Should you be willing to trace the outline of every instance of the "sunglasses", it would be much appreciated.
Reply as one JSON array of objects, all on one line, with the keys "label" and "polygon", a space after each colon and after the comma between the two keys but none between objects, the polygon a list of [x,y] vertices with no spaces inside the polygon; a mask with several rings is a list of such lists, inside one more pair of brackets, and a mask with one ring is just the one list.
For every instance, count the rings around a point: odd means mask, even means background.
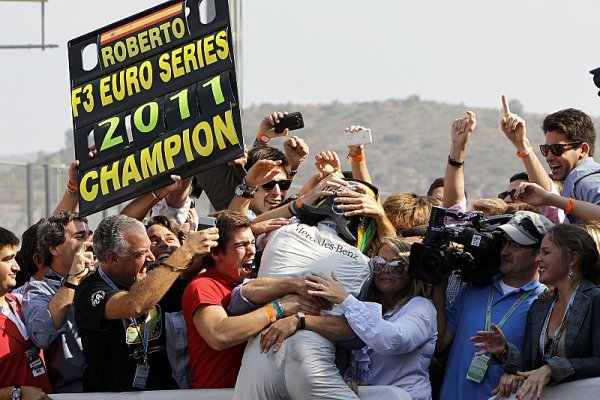
[{"label": "sunglasses", "polygon": [[292,180],[281,180],[279,181],[273,180],[271,181],[266,183],[260,186],[265,190],[267,191],[271,190],[277,185],[279,186],[280,190],[284,191],[288,190],[291,186],[292,182]]},{"label": "sunglasses", "polygon": [[370,259],[369,263],[374,273],[382,273],[387,265],[390,274],[396,277],[401,277],[405,275],[408,268],[408,264],[403,261],[399,260],[387,261],[383,258],[379,256],[375,256]]},{"label": "sunglasses", "polygon": [[498,199],[502,199],[503,201],[508,195],[514,202],[515,198],[515,195],[516,189],[514,189],[510,191],[505,191],[498,194]]},{"label": "sunglasses", "polygon": [[567,150],[567,147],[574,149],[580,146],[584,142],[580,141],[573,142],[561,144],[549,144],[539,145],[541,154],[545,157],[547,156],[549,151],[555,156],[558,157],[562,155],[565,150]]}]

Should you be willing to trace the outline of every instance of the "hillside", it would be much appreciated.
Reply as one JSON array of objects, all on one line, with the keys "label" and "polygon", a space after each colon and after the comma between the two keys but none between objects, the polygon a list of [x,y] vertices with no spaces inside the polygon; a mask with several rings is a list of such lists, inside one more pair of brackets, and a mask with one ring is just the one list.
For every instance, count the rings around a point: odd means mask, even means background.
[{"label": "hillside", "polygon": [[[310,145],[312,155],[301,169],[296,182],[300,183],[314,171],[313,165],[314,155],[320,151],[329,149],[337,151],[343,161],[343,168],[349,168],[349,163],[345,158],[347,151],[343,138],[343,128],[352,124],[360,124],[372,128],[374,143],[366,148],[369,168],[375,184],[379,186],[384,195],[401,190],[425,193],[431,181],[444,173],[450,140],[449,135],[451,123],[455,118],[465,116],[465,111],[471,109],[477,114],[478,124],[470,143],[466,166],[467,190],[471,199],[495,196],[504,189],[510,176],[523,169],[522,163],[516,156],[512,145],[505,139],[498,126],[501,115],[501,109],[477,108],[420,100],[416,95],[406,99],[359,103],[339,103],[308,105],[287,104],[281,105],[265,104],[248,108],[243,112],[243,129],[245,142],[248,147],[252,145],[261,119],[273,110],[301,111],[305,121],[305,128],[294,133],[304,138]],[[0,167],[0,208],[3,212],[0,218],[0,226],[12,225],[27,213],[26,196],[27,191],[24,166],[14,167],[3,163]],[[34,194],[33,212],[35,219],[44,215],[44,177],[43,164],[69,164],[73,156],[72,135],[69,130],[65,135],[65,146],[60,152],[49,154],[40,153],[25,158],[35,161],[39,166],[33,169],[33,184],[30,189]],[[523,113],[523,106],[517,101],[513,101],[510,108],[525,117],[529,129],[528,134],[539,156],[538,146],[544,139],[540,127],[544,115]],[[49,187],[51,191],[50,207],[54,207],[64,188],[65,173],[57,178],[53,168]],[[283,140],[273,140],[271,144],[280,147]]]}]

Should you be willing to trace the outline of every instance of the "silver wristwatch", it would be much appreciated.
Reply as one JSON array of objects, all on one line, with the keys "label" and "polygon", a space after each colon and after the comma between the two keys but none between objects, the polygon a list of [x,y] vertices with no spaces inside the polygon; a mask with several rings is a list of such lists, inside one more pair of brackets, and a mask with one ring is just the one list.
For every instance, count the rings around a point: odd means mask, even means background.
[{"label": "silver wristwatch", "polygon": [[258,188],[257,187],[249,186],[244,178],[240,184],[235,188],[235,195],[240,197],[247,198],[253,198]]},{"label": "silver wristwatch", "polygon": [[15,385],[12,391],[11,395],[11,399],[14,400],[21,400],[21,385]]}]

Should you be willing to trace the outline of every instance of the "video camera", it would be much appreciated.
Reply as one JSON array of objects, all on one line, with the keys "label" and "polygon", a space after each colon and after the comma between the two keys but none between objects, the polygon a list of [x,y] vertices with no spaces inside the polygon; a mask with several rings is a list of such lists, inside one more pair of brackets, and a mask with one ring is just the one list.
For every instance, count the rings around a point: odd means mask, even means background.
[{"label": "video camera", "polygon": [[[431,283],[439,283],[444,275],[452,271],[457,271],[463,281],[479,286],[490,284],[492,277],[498,273],[500,264],[500,253],[504,244],[503,233],[496,228],[511,219],[513,215],[502,215],[485,218],[482,212],[451,213],[442,207],[433,206],[424,240],[420,243],[414,243],[411,247],[409,267],[409,273],[413,277]],[[467,224],[445,224],[445,216],[449,216],[460,222],[470,222]],[[451,242],[461,244],[462,248],[452,247]]]}]

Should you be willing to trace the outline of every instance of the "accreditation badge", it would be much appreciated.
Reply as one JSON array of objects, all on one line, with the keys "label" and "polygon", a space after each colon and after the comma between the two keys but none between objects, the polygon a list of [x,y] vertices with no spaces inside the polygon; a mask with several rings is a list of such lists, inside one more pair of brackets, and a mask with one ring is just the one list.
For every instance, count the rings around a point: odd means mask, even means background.
[{"label": "accreditation badge", "polygon": [[481,383],[485,376],[490,358],[490,356],[486,355],[475,355],[472,360],[466,377],[469,380],[477,383]]},{"label": "accreditation badge", "polygon": [[141,390],[145,390],[147,383],[150,368],[149,364],[145,363],[141,363],[137,365],[137,366],[132,386],[133,388]]},{"label": "accreditation badge", "polygon": [[40,376],[46,373],[44,366],[39,353],[39,348],[33,347],[28,350],[25,353],[29,367],[30,367],[33,376],[36,377]]}]

